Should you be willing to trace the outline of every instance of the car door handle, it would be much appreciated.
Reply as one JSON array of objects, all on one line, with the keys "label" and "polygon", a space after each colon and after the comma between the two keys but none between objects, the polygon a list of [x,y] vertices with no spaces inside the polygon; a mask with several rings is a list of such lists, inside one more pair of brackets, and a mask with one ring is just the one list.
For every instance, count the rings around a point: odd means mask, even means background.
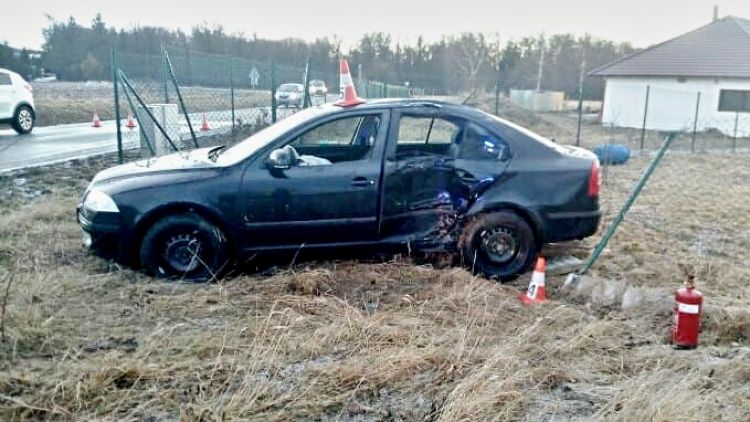
[{"label": "car door handle", "polygon": [[356,177],[352,180],[351,184],[352,186],[361,187],[365,187],[370,186],[374,184],[374,181],[366,178],[364,177]]}]

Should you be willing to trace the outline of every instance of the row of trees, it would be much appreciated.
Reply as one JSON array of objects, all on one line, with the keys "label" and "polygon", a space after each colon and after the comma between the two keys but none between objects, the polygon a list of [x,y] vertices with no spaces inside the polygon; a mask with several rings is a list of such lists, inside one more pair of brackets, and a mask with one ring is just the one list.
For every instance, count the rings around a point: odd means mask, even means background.
[{"label": "row of trees", "polygon": [[[359,65],[365,78],[396,84],[408,83],[412,86],[443,92],[455,92],[470,89],[493,89],[498,83],[503,90],[514,88],[529,89],[537,87],[539,67],[542,60],[541,88],[547,90],[563,90],[571,96],[577,95],[581,66],[584,61],[586,71],[634,51],[631,46],[585,36],[563,35],[529,37],[502,41],[498,37],[475,33],[447,36],[436,42],[426,43],[420,37],[414,45],[394,43],[390,35],[383,33],[366,34],[349,51],[342,51],[341,40],[335,37],[308,42],[296,39],[266,40],[242,34],[229,34],[219,26],[196,26],[188,33],[153,27],[136,27],[118,30],[107,26],[99,15],[88,26],[81,25],[72,18],[66,21],[52,21],[44,31],[42,66],[65,80],[109,79],[109,50],[114,48],[123,53],[142,54],[159,54],[162,45],[207,53],[228,55],[301,67],[309,56],[315,69],[335,74],[339,57],[349,57],[356,78]],[[586,77],[584,91],[589,99],[601,96],[601,80]]]}]

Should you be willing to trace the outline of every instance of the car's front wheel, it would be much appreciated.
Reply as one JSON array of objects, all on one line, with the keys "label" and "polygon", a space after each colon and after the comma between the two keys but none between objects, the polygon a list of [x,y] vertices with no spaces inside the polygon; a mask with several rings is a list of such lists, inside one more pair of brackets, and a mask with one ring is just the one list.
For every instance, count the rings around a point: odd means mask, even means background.
[{"label": "car's front wheel", "polygon": [[152,225],[147,231],[142,241],[140,251],[140,261],[142,266],[152,275],[163,278],[174,279],[182,279],[192,281],[206,281],[218,277],[227,263],[227,239],[218,227],[195,214],[180,214],[163,218]]},{"label": "car's front wheel", "polygon": [[31,132],[34,126],[35,120],[35,116],[34,112],[32,108],[28,106],[20,106],[16,111],[14,115],[11,123],[11,127],[19,134],[27,134]]},{"label": "car's front wheel", "polygon": [[509,211],[501,211],[482,215],[467,225],[462,236],[463,242],[462,248],[463,262],[475,272],[483,274],[488,278],[498,279],[502,281],[509,281],[515,278],[529,268],[536,257],[538,250],[534,232],[527,221],[516,213]]}]

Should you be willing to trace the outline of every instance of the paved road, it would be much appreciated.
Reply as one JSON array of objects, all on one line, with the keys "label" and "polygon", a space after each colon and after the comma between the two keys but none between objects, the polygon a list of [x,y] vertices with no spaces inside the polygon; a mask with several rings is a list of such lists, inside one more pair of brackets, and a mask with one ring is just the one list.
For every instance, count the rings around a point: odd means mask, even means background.
[{"label": "paved road", "polygon": [[[52,126],[35,128],[32,134],[19,136],[12,129],[0,130],[0,172],[21,168],[49,164],[117,151],[115,120],[102,122],[102,128],[92,128],[90,123]],[[137,144],[132,140],[128,147],[133,147]]]},{"label": "paved road", "polygon": [[[0,173],[28,167],[40,166],[83,158],[117,151],[115,120],[103,121],[101,127],[93,128],[90,123],[60,125],[35,128],[31,134],[19,136],[11,129],[0,129]],[[191,120],[198,137],[207,136],[228,132],[231,128],[230,112],[206,112],[206,117],[210,124],[210,130],[200,132],[199,128],[204,113],[191,113]],[[140,140],[137,128],[130,130],[124,127],[125,123],[123,120],[123,146],[127,149],[139,147]],[[261,108],[236,110],[235,116],[246,121],[255,121],[256,117],[262,113]],[[180,138],[190,139],[189,129],[185,120],[181,118],[180,127]],[[280,109],[278,114],[281,118],[291,112]]]}]

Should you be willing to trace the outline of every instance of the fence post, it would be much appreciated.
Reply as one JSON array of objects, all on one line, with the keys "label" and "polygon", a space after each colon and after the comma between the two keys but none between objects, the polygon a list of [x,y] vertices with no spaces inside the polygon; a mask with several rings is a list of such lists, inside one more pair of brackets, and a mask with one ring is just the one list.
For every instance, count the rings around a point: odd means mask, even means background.
[{"label": "fence post", "polygon": [[163,79],[164,101],[165,104],[169,104],[168,81],[168,65],[166,57],[166,49],[163,43],[160,46],[161,53],[163,64]]},{"label": "fence post", "polygon": [[306,108],[310,106],[310,101],[311,101],[309,93],[310,73],[310,59],[308,56],[306,60],[304,79],[304,84],[303,103],[302,108]]},{"label": "fence post", "polygon": [[739,116],[739,111],[737,111],[736,114],[735,118],[733,135],[732,148],[732,153],[734,153],[736,148],[737,134],[738,130]]},{"label": "fence post", "polygon": [[[151,111],[148,109],[147,105],[134,88],[127,77],[121,72],[119,72],[119,76],[123,83],[126,95],[129,97],[128,91],[132,93],[138,103],[160,132],[168,142],[174,151],[179,152],[180,150],[172,140],[162,125],[158,121]],[[143,126],[142,125],[139,118],[139,126]],[[145,130],[140,133],[145,134]],[[131,102],[131,104],[131,110],[133,107]]]},{"label": "fence post", "polygon": [[577,113],[578,113],[577,125],[576,138],[576,146],[580,146],[580,139],[582,123],[583,99],[584,78],[585,74],[585,68],[586,62],[584,58],[581,63],[580,73],[579,78],[578,101]]},{"label": "fence post", "polygon": [[697,94],[695,110],[693,129],[691,144],[691,153],[694,153],[695,149],[696,138],[697,130],[697,126],[699,114],[699,109],[701,97],[701,93],[700,90]]},{"label": "fence post", "polygon": [[383,98],[387,98],[388,96],[388,87],[387,82],[383,82]]},{"label": "fence post", "polygon": [[270,64],[270,72],[271,94],[271,111],[272,123],[276,123],[277,119],[277,107],[275,93],[276,95],[276,86],[275,69],[275,65],[273,61]]},{"label": "fence post", "polygon": [[641,134],[640,145],[640,149],[641,155],[644,150],[644,146],[646,126],[648,110],[650,93],[650,85],[647,85],[646,92],[645,102],[644,106],[643,121]]},{"label": "fence post", "polygon": [[117,54],[115,49],[111,49],[111,65],[114,94],[114,108],[117,139],[118,161],[121,165],[124,162],[120,116],[120,111],[118,81],[117,73],[118,69]]},{"label": "fence post", "polygon": [[231,114],[232,124],[232,131],[234,134],[235,128],[235,103],[234,80],[234,57],[230,57],[229,67],[230,87]]}]

